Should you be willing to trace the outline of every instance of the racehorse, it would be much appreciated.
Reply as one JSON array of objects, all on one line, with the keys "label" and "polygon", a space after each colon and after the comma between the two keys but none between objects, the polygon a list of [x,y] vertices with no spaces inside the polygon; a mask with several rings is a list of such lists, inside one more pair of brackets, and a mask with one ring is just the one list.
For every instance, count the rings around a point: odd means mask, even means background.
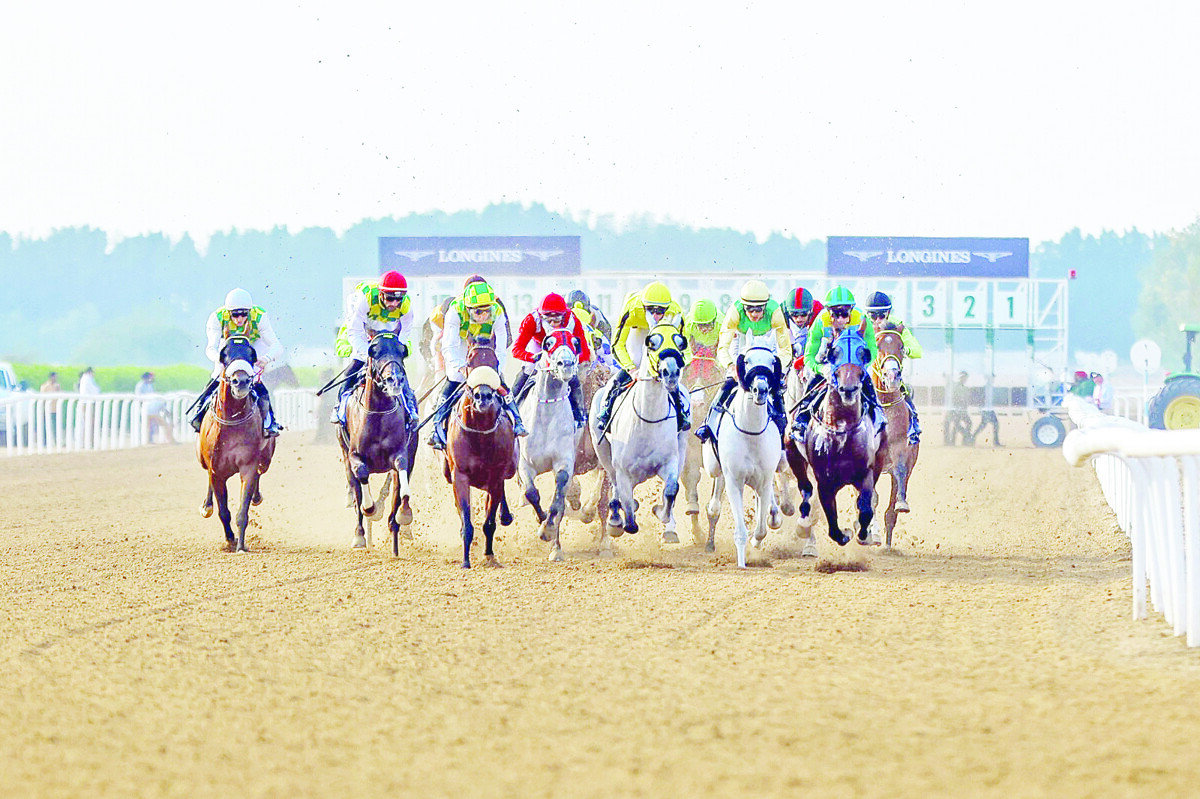
[{"label": "racehorse", "polygon": [[[533,508],[541,525],[541,540],[553,542],[549,560],[555,562],[563,561],[559,534],[564,510],[567,485],[575,473],[576,444],[583,431],[576,429],[570,402],[570,381],[578,375],[580,342],[566,330],[556,330],[544,339],[541,346],[547,363],[539,365],[534,389],[526,394],[520,406],[521,417],[526,423],[529,434],[520,440],[519,479],[524,488],[525,498]],[[535,480],[536,476],[551,471],[555,477],[554,496],[547,510],[543,510]]]},{"label": "racehorse", "polygon": [[[596,425],[606,396],[613,386],[612,381],[597,392],[592,402],[589,428],[598,457],[612,481],[615,497],[609,502],[609,514],[601,542],[601,552],[611,549],[608,536],[639,532],[635,517],[638,504],[633,496],[634,487],[656,475],[664,482],[662,500],[654,509],[664,526],[663,543],[679,543],[675,529],[674,504],[679,488],[679,477],[685,456],[687,431],[678,430],[676,411],[671,395],[679,386],[687,339],[669,324],[655,327],[645,339],[645,356],[635,382],[617,402],[607,432]],[[686,398],[686,390],[679,393]]]},{"label": "racehorse", "polygon": [[[891,491],[889,503],[883,517],[887,547],[892,547],[892,537],[898,513],[910,511],[906,497],[908,482],[919,455],[919,444],[911,444],[908,439],[910,411],[904,395],[902,372],[905,348],[901,335],[904,326],[886,320],[876,332],[878,355],[871,368],[871,377],[887,421],[887,443],[884,449],[883,470],[890,475]],[[873,534],[874,541],[878,544],[878,534]]]},{"label": "racehorse", "polygon": [[707,508],[710,524],[706,550],[713,552],[716,522],[719,518],[721,503],[717,477],[723,474],[725,491],[735,525],[734,540],[739,568],[746,568],[745,554],[748,534],[745,522],[743,504],[743,488],[748,485],[757,495],[754,539],[756,547],[760,547],[769,527],[777,530],[782,523],[773,495],[775,473],[781,462],[782,444],[779,430],[770,417],[771,388],[783,380],[782,368],[774,350],[764,347],[752,347],[737,357],[736,367],[738,384],[727,412],[721,414],[716,418],[712,445],[704,449],[704,468],[714,479],[714,489]]},{"label": "racehorse", "polygon": [[[880,436],[869,414],[865,413],[862,386],[867,376],[865,368],[870,359],[868,347],[856,330],[848,329],[839,336],[832,346],[828,357],[833,369],[823,401],[813,412],[804,440],[804,458],[811,467],[831,539],[843,547],[851,539],[839,528],[835,495],[846,485],[856,487],[859,527],[857,535],[860,542],[867,542],[873,513],[875,484],[881,471],[886,441],[886,431]],[[802,491],[812,492],[806,469],[795,472]]]},{"label": "racehorse", "polygon": [[483,528],[486,539],[485,554],[490,565],[499,565],[494,557],[493,542],[498,509],[501,525],[508,526],[513,521],[506,503],[504,481],[516,475],[519,456],[511,419],[502,407],[499,375],[492,366],[476,366],[468,373],[465,390],[449,420],[444,466],[444,475],[453,488],[462,523],[463,555],[462,568],[470,568],[470,550],[474,534],[470,496],[470,488],[483,489],[488,495]]},{"label": "racehorse", "polygon": [[[261,504],[262,498],[259,486],[260,477],[269,468],[275,448],[275,439],[263,437],[263,420],[251,391],[254,381],[256,353],[246,337],[233,336],[222,347],[219,359],[223,367],[214,402],[204,417],[197,443],[197,452],[200,464],[209,474],[207,494],[199,512],[206,518],[211,517],[214,495],[217,503],[218,515],[224,527],[228,551],[246,552],[245,536],[250,506]],[[237,519],[238,536],[235,540],[231,526],[227,481],[235,474],[240,474],[242,489]]]},{"label": "racehorse", "polygon": [[399,529],[411,525],[410,483],[418,442],[414,420],[405,408],[404,398],[407,382],[403,361],[407,354],[407,348],[394,333],[376,333],[368,345],[365,381],[355,389],[346,405],[346,423],[337,430],[346,470],[348,483],[353,492],[357,518],[353,547],[366,547],[362,517],[375,515],[376,504],[370,493],[369,478],[371,474],[388,473],[390,478],[385,484],[393,487],[390,511],[387,518],[393,541],[393,555],[399,555]]}]

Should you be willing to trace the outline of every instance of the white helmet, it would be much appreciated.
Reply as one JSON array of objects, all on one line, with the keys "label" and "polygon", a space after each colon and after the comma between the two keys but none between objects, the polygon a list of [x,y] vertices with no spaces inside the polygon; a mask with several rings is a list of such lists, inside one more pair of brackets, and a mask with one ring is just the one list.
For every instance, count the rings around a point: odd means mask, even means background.
[{"label": "white helmet", "polygon": [[245,309],[249,309],[254,306],[250,293],[242,288],[235,288],[228,293],[225,299],[225,310]]}]

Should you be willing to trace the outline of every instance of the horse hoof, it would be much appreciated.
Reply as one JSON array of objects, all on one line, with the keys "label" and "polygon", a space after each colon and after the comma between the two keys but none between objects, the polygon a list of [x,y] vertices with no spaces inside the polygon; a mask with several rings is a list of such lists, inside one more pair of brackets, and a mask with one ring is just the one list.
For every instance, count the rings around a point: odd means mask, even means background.
[{"label": "horse hoof", "polygon": [[204,518],[210,518],[214,510],[210,504],[209,506],[202,506],[198,509],[200,514]]},{"label": "horse hoof", "polygon": [[364,517],[367,517],[372,519],[376,518],[376,507],[374,504],[368,505],[361,505],[361,511]]},{"label": "horse hoof", "polygon": [[503,568],[502,564],[493,556],[487,556],[486,562],[489,567],[496,568]]},{"label": "horse hoof", "polygon": [[249,554],[250,550],[244,546],[239,546],[237,550],[237,554]]},{"label": "horse hoof", "polygon": [[673,531],[663,531],[662,538],[663,543],[672,544],[678,544],[679,540],[678,535]]},{"label": "horse hoof", "polygon": [[805,545],[800,556],[803,558],[819,558],[819,553],[817,547],[811,542]]},{"label": "horse hoof", "polygon": [[851,540],[849,536],[839,531],[835,534],[832,530],[829,535],[831,539],[840,546],[845,546]]},{"label": "horse hoof", "polygon": [[401,509],[397,514],[397,522],[402,526],[406,526],[411,525],[413,518],[413,514],[411,509]]},{"label": "horse hoof", "polygon": [[540,531],[540,540],[544,542],[548,542],[552,540],[551,531],[543,524]]},{"label": "horse hoof", "polygon": [[638,533],[639,528],[636,522],[630,522],[625,525],[623,529],[625,533],[634,534]]},{"label": "horse hoof", "polygon": [[595,510],[592,508],[587,508],[582,511],[580,515],[580,521],[584,524],[590,524],[595,520],[596,516]]},{"label": "horse hoof", "polygon": [[910,512],[910,508],[908,504],[905,500],[901,499],[897,499],[895,506],[895,511],[899,513],[906,513]]},{"label": "horse hoof", "polygon": [[780,504],[779,509],[785,516],[790,516],[794,515],[796,509],[794,503],[790,501],[787,501]]},{"label": "horse hoof", "polygon": [[510,512],[501,511],[499,518],[500,524],[503,526],[510,526],[513,522],[514,519]]},{"label": "horse hoof", "polygon": [[783,520],[778,509],[774,509],[768,516],[768,528],[772,530],[779,530],[782,526]]},{"label": "horse hoof", "polygon": [[565,558],[562,553],[561,548],[555,547],[550,553],[548,558],[549,562],[563,562]]},{"label": "horse hoof", "polygon": [[364,535],[358,535],[356,534],[354,538],[353,548],[366,548],[366,540]]},{"label": "horse hoof", "polygon": [[715,542],[711,541],[707,541],[705,545],[705,550],[707,553],[711,553],[715,552]]},{"label": "horse hoof", "polygon": [[685,513],[688,515],[699,515],[700,510],[698,502],[688,502]]},{"label": "horse hoof", "polygon": [[599,550],[599,557],[606,559],[611,559],[615,557],[615,554],[611,548]]},{"label": "horse hoof", "polygon": [[257,492],[254,497],[251,501],[252,506],[257,506],[261,505],[263,501],[263,497],[261,492]]}]

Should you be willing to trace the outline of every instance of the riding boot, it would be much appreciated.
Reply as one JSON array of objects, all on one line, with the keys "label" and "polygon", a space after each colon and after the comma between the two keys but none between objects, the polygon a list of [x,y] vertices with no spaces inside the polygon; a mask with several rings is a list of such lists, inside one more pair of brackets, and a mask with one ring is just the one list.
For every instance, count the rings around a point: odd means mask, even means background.
[{"label": "riding boot", "polygon": [[569,386],[569,399],[571,406],[576,429],[581,429],[586,424],[587,418],[587,411],[583,403],[582,388],[580,381],[577,375],[571,379]]},{"label": "riding boot", "polygon": [[520,437],[528,435],[528,432],[524,426],[519,414],[517,404],[514,398],[514,394],[510,391],[502,396],[503,404],[504,409],[508,412],[512,421],[514,435]]},{"label": "riding boot", "polygon": [[787,422],[786,405],[784,395],[784,386],[780,383],[774,383],[771,388],[771,408],[770,415],[771,419],[779,428],[781,436],[781,440],[785,440],[787,433]]},{"label": "riding boot", "polygon": [[347,399],[362,381],[365,376],[365,360],[353,359],[348,367],[346,375],[341,382],[336,403],[331,413],[330,422],[334,424],[342,424],[344,420],[344,410]]},{"label": "riding boot", "polygon": [[402,397],[407,419],[406,427],[410,433],[416,430],[419,425],[419,418],[420,414],[415,392],[409,382],[405,379]]},{"label": "riding boot", "polygon": [[921,432],[917,411],[913,402],[911,395],[905,392],[905,401],[910,413],[910,420],[908,432],[908,442],[913,445],[919,444]]},{"label": "riding boot", "polygon": [[693,433],[702,441],[707,441],[713,438],[714,434],[710,426],[715,424],[718,416],[726,411],[737,384],[736,378],[727,377],[715,400],[709,410],[704,423]]},{"label": "riding boot", "polygon": [[876,431],[882,435],[883,432],[886,427],[886,416],[876,394],[873,382],[869,379],[865,379],[862,384],[862,391],[865,401],[865,410],[871,413],[875,423]]},{"label": "riding boot", "polygon": [[218,378],[212,378],[189,410],[193,413],[189,418],[190,423],[193,429],[198,433],[200,432],[202,421],[210,403],[211,398],[219,383]]},{"label": "riding boot", "polygon": [[608,427],[616,400],[624,388],[632,383],[632,379],[625,369],[620,369],[613,379],[612,384],[605,397],[604,405],[596,421],[597,428],[603,431]]},{"label": "riding boot", "polygon": [[690,429],[692,425],[691,414],[691,409],[679,386],[677,385],[670,395],[675,405],[676,411],[677,427],[679,432],[684,432]]},{"label": "riding boot", "polygon": [[525,389],[531,378],[531,374],[523,369],[521,369],[513,383],[511,390],[513,396],[518,403],[524,399]]},{"label": "riding boot", "polygon": [[817,403],[819,396],[816,389],[825,381],[823,375],[817,374],[812,377],[807,386],[804,394],[799,402],[796,418],[791,427],[791,436],[798,444],[803,445],[813,406]]},{"label": "riding boot", "polygon": [[258,407],[263,419],[263,432],[265,437],[270,438],[276,437],[282,432],[283,428],[277,421],[273,412],[268,391],[265,385],[261,383],[255,383],[253,389]]},{"label": "riding boot", "polygon": [[454,405],[452,398],[463,383],[448,380],[435,413],[428,442],[436,450],[445,450],[447,441],[447,430],[448,420]]}]

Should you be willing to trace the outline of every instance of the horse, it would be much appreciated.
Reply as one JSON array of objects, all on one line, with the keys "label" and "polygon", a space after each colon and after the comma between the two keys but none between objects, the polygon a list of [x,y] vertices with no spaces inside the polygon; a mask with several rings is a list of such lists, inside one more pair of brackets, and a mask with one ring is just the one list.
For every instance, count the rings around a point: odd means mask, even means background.
[{"label": "horse", "polygon": [[[244,336],[233,336],[225,343],[220,352],[220,361],[223,367],[214,402],[204,417],[197,441],[198,460],[209,476],[207,495],[199,510],[204,518],[211,517],[215,495],[219,517],[224,527],[227,550],[247,553],[245,536],[250,506],[262,503],[259,479],[269,468],[275,448],[275,439],[263,435],[263,420],[251,391],[254,380],[254,364],[257,358],[254,348]],[[238,532],[236,541],[231,526],[227,481],[235,474],[241,475],[241,501],[236,519]]]},{"label": "horse", "polygon": [[716,419],[712,445],[704,449],[704,468],[714,479],[714,487],[707,509],[710,525],[706,551],[714,551],[715,526],[720,513],[721,503],[717,477],[723,474],[725,494],[729,501],[735,526],[734,537],[738,567],[745,568],[748,533],[744,518],[743,489],[748,485],[757,495],[754,543],[760,548],[769,527],[776,530],[782,525],[778,510],[774,502],[774,479],[782,458],[782,443],[777,426],[770,419],[771,388],[783,380],[782,367],[773,349],[755,346],[738,355],[736,365],[738,384],[728,410]]},{"label": "horse", "polygon": [[[911,444],[908,439],[911,412],[905,399],[902,372],[905,348],[902,338],[903,325],[885,321],[876,332],[878,355],[871,368],[871,376],[881,406],[887,420],[887,444],[884,449],[883,470],[890,475],[891,491],[889,503],[883,518],[887,546],[891,548],[894,527],[899,513],[908,513],[907,485],[919,453],[919,444]],[[878,535],[873,533],[872,539],[877,543]]]},{"label": "horse", "polygon": [[[804,459],[812,470],[831,539],[843,547],[851,538],[840,530],[837,516],[836,497],[839,490],[848,485],[856,488],[859,526],[857,535],[860,543],[867,543],[873,513],[875,484],[881,472],[887,433],[879,434],[869,414],[864,413],[863,382],[867,377],[865,368],[870,359],[868,347],[856,330],[848,329],[839,336],[830,351],[829,360],[833,369],[824,399],[814,411],[804,439]],[[805,469],[795,471],[802,492],[813,490]]]},{"label": "horse", "polygon": [[475,534],[471,514],[470,488],[484,489],[488,496],[483,527],[486,540],[485,555],[490,565],[499,566],[494,556],[493,543],[498,509],[501,524],[508,527],[513,519],[506,502],[504,482],[517,473],[519,454],[511,420],[503,408],[499,392],[501,384],[497,371],[491,366],[477,366],[468,373],[465,390],[450,417],[443,469],[445,478],[452,485],[462,524],[463,554],[462,569],[470,568],[470,548]]},{"label": "horse", "polygon": [[357,518],[353,546],[359,548],[367,546],[363,523],[364,514],[371,518],[376,512],[376,503],[370,494],[369,479],[371,474],[387,473],[389,477],[381,494],[380,501],[386,496],[388,484],[393,486],[390,511],[387,518],[395,555],[399,555],[399,533],[401,526],[408,527],[412,521],[410,482],[418,444],[414,420],[405,408],[404,397],[408,382],[403,363],[408,348],[392,333],[376,333],[368,345],[365,381],[355,389],[346,405],[346,424],[338,427],[338,437],[346,469],[348,484],[353,492]]},{"label": "horse", "polygon": [[[552,541],[549,561],[561,562],[563,558],[560,540],[560,532],[567,485],[575,473],[576,444],[583,431],[576,429],[570,402],[570,382],[578,375],[580,342],[566,330],[556,330],[542,341],[542,351],[548,360],[544,366],[539,365],[534,389],[526,394],[520,406],[521,417],[526,422],[529,434],[520,440],[519,480],[524,487],[524,496],[532,507],[541,525],[540,536],[543,541]],[[555,477],[554,496],[547,510],[543,510],[535,480],[536,476],[551,471]]]},{"label": "horse", "polygon": [[671,395],[679,386],[687,339],[669,324],[655,327],[645,339],[645,356],[636,381],[619,400],[606,432],[596,424],[606,396],[614,387],[611,381],[596,393],[591,406],[590,433],[598,456],[613,484],[615,496],[609,503],[609,514],[601,542],[601,552],[611,550],[608,536],[639,532],[635,517],[638,504],[633,496],[634,487],[656,475],[664,482],[662,500],[653,510],[664,525],[663,543],[679,543],[675,529],[674,504],[679,488],[679,476],[685,457],[688,431],[678,431],[676,412]]}]

